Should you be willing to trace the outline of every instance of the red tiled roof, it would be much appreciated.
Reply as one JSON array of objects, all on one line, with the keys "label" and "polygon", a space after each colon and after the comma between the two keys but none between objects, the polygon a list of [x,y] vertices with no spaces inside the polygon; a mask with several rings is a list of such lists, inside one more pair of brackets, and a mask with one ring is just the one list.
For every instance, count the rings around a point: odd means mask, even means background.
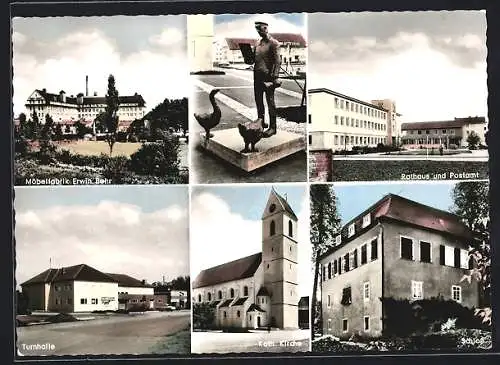
[{"label": "red tiled roof", "polygon": [[[134,104],[136,103],[142,105],[146,104],[143,98],[140,94],[133,94],[135,95],[123,96],[119,96],[119,104]],[[83,105],[94,104],[106,104],[106,100],[104,96],[83,96]],[[59,94],[50,93],[43,89],[36,89],[37,92],[44,98],[47,103],[52,102],[59,102]],[[71,96],[66,96],[66,104],[77,104],[77,97]]]},{"label": "red tiled roof", "polygon": [[253,276],[261,263],[262,259],[262,253],[258,253],[243,258],[220,265],[201,271],[198,275],[193,283],[193,288],[199,288],[236,280],[247,278]]},{"label": "red tiled roof", "polygon": [[134,278],[124,274],[107,273],[105,274],[111,277],[117,282],[119,286],[126,287],[136,287],[153,288],[153,286],[151,285],[145,284],[140,280]]},{"label": "red tiled roof", "polygon": [[[280,43],[290,43],[295,44],[301,47],[306,47],[306,42],[303,36],[299,34],[289,33],[273,33],[269,34]],[[258,39],[248,38],[226,38],[226,42],[230,50],[239,50],[239,43],[247,44],[251,44],[253,47],[258,41]]]},{"label": "red tiled roof", "polygon": [[417,122],[409,123],[404,123],[400,126],[402,130],[414,130],[433,129],[456,128],[460,128],[465,125],[470,124],[477,124],[486,123],[485,117],[470,117],[466,118],[455,118],[454,120],[442,121]]},{"label": "red tiled roof", "polygon": [[298,220],[297,216],[296,215],[285,198],[284,198],[280,195],[273,189],[273,191],[278,199],[278,200],[282,205],[284,210],[288,213],[296,220]]},{"label": "red tiled roof", "polygon": [[36,284],[50,283],[54,282],[73,281],[107,282],[116,282],[116,280],[108,275],[97,270],[85,264],[80,264],[78,265],[56,269],[49,269],[41,273],[21,284],[21,286]]},{"label": "red tiled roof", "polygon": [[[394,194],[388,194],[343,226],[341,230],[342,242],[340,246],[335,246],[320,256],[321,258],[327,255],[348,243],[375,225],[379,220],[388,219],[406,224],[444,233],[467,241],[473,239],[473,233],[460,219],[457,215],[422,204]],[[362,225],[363,217],[368,214],[371,214],[371,224],[363,229]],[[356,235],[348,237],[348,227],[354,223]]]}]

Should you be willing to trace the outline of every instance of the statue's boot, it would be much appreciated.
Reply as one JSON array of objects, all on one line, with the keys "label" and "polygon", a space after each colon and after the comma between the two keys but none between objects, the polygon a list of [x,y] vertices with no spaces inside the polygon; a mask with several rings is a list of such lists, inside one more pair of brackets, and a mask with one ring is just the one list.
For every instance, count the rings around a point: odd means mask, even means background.
[{"label": "statue's boot", "polygon": [[276,134],[276,116],[272,116],[271,118],[270,116],[270,125],[268,130],[264,131],[264,137],[266,137],[266,138]]},{"label": "statue's boot", "polygon": [[264,118],[260,117],[253,122],[258,123],[260,123],[261,124],[263,129],[268,128],[268,124],[265,123]]}]

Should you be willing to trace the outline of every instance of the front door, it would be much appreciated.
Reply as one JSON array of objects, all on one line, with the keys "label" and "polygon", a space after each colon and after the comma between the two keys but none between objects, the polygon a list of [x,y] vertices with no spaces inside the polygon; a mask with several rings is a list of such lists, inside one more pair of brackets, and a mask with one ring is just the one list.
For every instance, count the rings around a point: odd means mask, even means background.
[{"label": "front door", "polygon": [[261,318],[259,315],[257,318],[257,327],[260,328],[261,326]]}]

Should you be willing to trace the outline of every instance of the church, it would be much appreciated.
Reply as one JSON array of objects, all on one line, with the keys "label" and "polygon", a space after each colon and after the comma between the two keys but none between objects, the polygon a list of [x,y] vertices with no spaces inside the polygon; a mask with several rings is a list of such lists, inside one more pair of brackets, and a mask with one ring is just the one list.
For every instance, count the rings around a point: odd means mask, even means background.
[{"label": "church", "polygon": [[273,188],[270,194],[261,219],[262,223],[262,248],[261,252],[201,271],[193,282],[193,304],[202,303],[209,303],[214,309],[215,315],[214,326],[220,328],[236,327],[241,328],[261,328],[298,329],[298,305],[300,299],[298,289],[298,244],[297,237],[298,218],[285,198],[278,194]]}]

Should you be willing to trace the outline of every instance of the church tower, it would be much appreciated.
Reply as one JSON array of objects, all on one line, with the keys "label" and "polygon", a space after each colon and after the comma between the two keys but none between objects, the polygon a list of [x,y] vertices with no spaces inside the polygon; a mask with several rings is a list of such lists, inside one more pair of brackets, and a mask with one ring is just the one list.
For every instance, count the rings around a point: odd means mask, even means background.
[{"label": "church tower", "polygon": [[272,188],[262,218],[262,257],[264,285],[271,297],[271,310],[267,319],[272,327],[298,329],[298,304],[299,300],[298,289],[298,260],[297,223],[298,219],[286,199],[281,196]]}]

